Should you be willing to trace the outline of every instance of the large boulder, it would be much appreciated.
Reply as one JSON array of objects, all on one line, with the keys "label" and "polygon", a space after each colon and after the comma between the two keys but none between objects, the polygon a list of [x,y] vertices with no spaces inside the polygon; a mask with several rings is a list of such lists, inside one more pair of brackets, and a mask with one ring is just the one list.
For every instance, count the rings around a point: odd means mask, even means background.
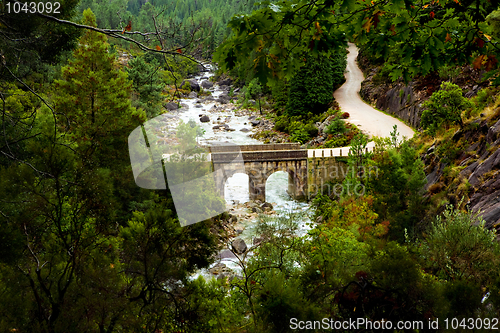
[{"label": "large boulder", "polygon": [[235,238],[231,244],[233,251],[237,253],[237,254],[241,254],[245,252],[247,250],[247,246],[243,239],[239,238]]},{"label": "large boulder", "polygon": [[230,97],[226,95],[222,95],[220,96],[215,100],[218,102],[222,104],[226,104],[229,103],[230,99]]},{"label": "large boulder", "polygon": [[201,87],[205,89],[209,89],[213,87],[213,83],[207,80],[205,80],[201,82]]},{"label": "large boulder", "polygon": [[174,102],[169,102],[164,105],[164,106],[167,110],[171,111],[176,110],[179,108],[178,104]]},{"label": "large boulder", "polygon": [[198,80],[193,79],[189,79],[187,80],[183,80],[181,83],[180,88],[181,88],[186,84],[184,83],[188,82],[192,91],[196,91],[199,92],[200,90],[200,86],[197,81]]}]

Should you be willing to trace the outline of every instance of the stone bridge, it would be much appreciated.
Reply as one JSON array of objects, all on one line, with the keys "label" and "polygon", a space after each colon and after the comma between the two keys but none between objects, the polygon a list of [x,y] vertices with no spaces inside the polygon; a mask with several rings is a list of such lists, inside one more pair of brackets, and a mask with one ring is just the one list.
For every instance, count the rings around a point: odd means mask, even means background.
[{"label": "stone bridge", "polygon": [[[325,186],[330,186],[329,182],[336,179],[343,179],[348,171],[343,157],[348,157],[350,147],[326,149],[301,149],[299,144],[271,144],[228,146],[210,146],[210,152],[214,170],[219,175],[216,180],[216,185],[221,194],[224,194],[224,187],[227,179],[237,173],[246,173],[249,178],[249,199],[265,201],[265,187],[268,177],[275,172],[283,171],[288,173],[288,194],[296,200],[304,200],[309,199],[320,191],[324,190]],[[241,151],[243,163],[232,163]],[[374,145],[370,144],[366,150],[372,150]]]}]

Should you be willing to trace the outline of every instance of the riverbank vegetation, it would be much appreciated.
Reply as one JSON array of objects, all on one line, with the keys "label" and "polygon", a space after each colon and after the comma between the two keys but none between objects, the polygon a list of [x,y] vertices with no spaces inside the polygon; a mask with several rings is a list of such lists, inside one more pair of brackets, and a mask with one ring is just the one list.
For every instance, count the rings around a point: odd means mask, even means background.
[{"label": "riverbank vegetation", "polygon": [[[499,36],[497,2],[484,0],[404,2],[334,1],[279,1],[253,6],[255,1],[114,1],[61,1],[62,14],[53,16],[7,13],[3,4],[0,13],[0,326],[0,332],[289,332],[295,322],[310,323],[327,318],[337,321],[363,318],[373,323],[407,321],[423,325],[418,331],[471,331],[470,318],[480,318],[492,328],[500,313],[500,250],[495,231],[498,227],[500,108],[497,40]],[[232,75],[243,105],[252,106],[258,116],[272,118],[276,130],[287,134],[292,141],[323,147],[352,145],[356,153],[344,159],[353,172],[335,185],[356,191],[317,195],[306,214],[260,218],[251,247],[236,257],[240,270],[209,281],[192,275],[215,262],[218,251],[229,241],[223,225],[230,218],[227,213],[181,228],[170,190],[147,190],[136,186],[128,152],[128,134],[148,119],[166,113],[165,104],[191,91],[190,84],[180,85],[213,55],[223,75]],[[391,138],[377,138],[374,153],[360,154],[367,141],[331,97],[334,90],[343,83],[347,40],[357,43],[382,67],[374,81],[379,83],[433,76],[452,82],[427,87],[432,94],[422,115],[422,131],[411,141],[398,142],[395,129]],[[481,81],[475,97],[466,97],[459,86],[457,68],[465,62],[477,71]],[[183,140],[196,143],[197,124],[185,123]],[[307,231],[299,234],[306,215],[311,219]],[[444,318],[457,318],[446,328]],[[190,194],[200,198],[207,193],[199,191]],[[310,331],[327,331],[325,325]],[[438,319],[439,328],[428,326]]]}]

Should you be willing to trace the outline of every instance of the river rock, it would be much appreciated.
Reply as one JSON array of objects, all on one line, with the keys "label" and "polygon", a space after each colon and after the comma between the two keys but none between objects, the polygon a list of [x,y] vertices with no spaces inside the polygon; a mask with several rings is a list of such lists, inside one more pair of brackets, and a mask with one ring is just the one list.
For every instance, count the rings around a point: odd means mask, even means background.
[{"label": "river rock", "polygon": [[262,210],[263,209],[268,208],[273,209],[273,205],[271,203],[265,202],[261,205]]},{"label": "river rock", "polygon": [[232,82],[232,79],[228,78],[224,79],[219,81],[219,86],[224,85],[228,86],[232,84],[233,80]]},{"label": "river rock", "polygon": [[237,254],[241,254],[245,252],[247,250],[247,246],[243,239],[239,238],[235,238],[231,244],[232,248]]},{"label": "river rock", "polygon": [[193,91],[189,93],[188,98],[197,98],[198,96],[198,94],[194,91]]},{"label": "river rock", "polygon": [[240,130],[240,131],[245,133],[250,131],[251,130],[247,128],[243,128],[241,129]]},{"label": "river rock", "polygon": [[215,100],[218,102],[222,104],[226,104],[229,103],[230,99],[228,96],[219,96],[219,98]]},{"label": "river rock", "polygon": [[236,258],[236,257],[233,252],[227,249],[220,251],[218,255],[215,257],[218,259],[229,259]]},{"label": "river rock", "polygon": [[219,274],[222,270],[222,269],[226,268],[226,265],[223,263],[217,263],[217,264],[210,268],[209,271],[210,273],[215,275]]},{"label": "river rock", "polygon": [[262,243],[263,239],[263,237],[257,237],[253,239],[253,245],[258,245]]},{"label": "river rock", "polygon": [[256,126],[260,124],[260,120],[255,120],[251,121],[252,126]]},{"label": "river rock", "polygon": [[205,89],[209,89],[213,87],[213,83],[207,80],[205,80],[201,82],[201,87]]},{"label": "river rock", "polygon": [[171,111],[173,110],[177,110],[179,107],[177,103],[173,102],[169,102],[164,105],[164,106],[167,110]]},{"label": "river rock", "polygon": [[243,232],[245,228],[242,226],[236,226],[234,229],[235,231],[238,235],[242,233]]},{"label": "river rock", "polygon": [[210,118],[206,115],[202,115],[200,118],[200,122],[209,122],[210,120]]},{"label": "river rock", "polygon": [[200,86],[197,81],[198,80],[192,79],[188,79],[190,80],[183,80],[181,83],[180,87],[182,88],[185,84],[187,82],[188,82],[192,91],[196,91],[199,92],[200,90]]},{"label": "river rock", "polygon": [[252,210],[252,212],[259,213],[257,214],[263,213],[263,210],[261,208],[257,207],[253,207]]}]

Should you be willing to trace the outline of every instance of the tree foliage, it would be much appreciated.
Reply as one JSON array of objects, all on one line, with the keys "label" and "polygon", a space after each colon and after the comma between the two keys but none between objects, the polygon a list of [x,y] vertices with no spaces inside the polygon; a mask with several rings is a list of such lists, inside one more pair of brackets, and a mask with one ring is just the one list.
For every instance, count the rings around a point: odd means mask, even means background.
[{"label": "tree foliage", "polygon": [[161,94],[163,90],[164,86],[160,76],[160,64],[153,58],[152,63],[147,63],[144,57],[140,56],[130,60],[128,64],[127,72],[130,80],[132,80],[132,86],[137,93],[139,98],[138,97],[137,107],[143,108],[149,118],[159,115],[161,108],[161,103],[163,99]]},{"label": "tree foliage", "polygon": [[303,65],[290,81],[288,103],[286,107],[288,115],[293,116],[304,116],[311,112],[314,114],[320,114],[325,112],[333,101],[333,90],[337,87],[344,81],[345,58],[341,55],[336,55],[332,58],[320,57],[308,57]]},{"label": "tree foliage", "polygon": [[462,116],[462,112],[473,108],[473,103],[463,96],[461,88],[456,85],[449,82],[443,82],[439,91],[433,93],[430,98],[430,99],[423,103],[424,111],[422,112],[421,125],[424,129],[434,132],[443,125],[447,127],[452,124],[463,126]]},{"label": "tree foliage", "polygon": [[438,69],[444,64],[456,64],[473,63],[476,68],[495,69],[497,61],[496,37],[492,35],[493,27],[486,22],[486,18],[498,5],[497,1],[478,0],[461,2],[453,0],[440,1],[426,0],[418,4],[401,0],[377,2],[346,0],[316,2],[304,0],[274,2],[264,2],[265,6],[249,15],[236,16],[228,23],[233,32],[232,37],[222,44],[215,56],[225,69],[232,69],[239,63],[245,62],[251,52],[255,52],[253,68],[262,81],[286,78],[290,79],[300,66],[305,54],[334,54],[345,48],[345,38],[354,40],[358,45],[363,45],[371,54],[384,60],[390,70],[392,79],[403,77],[407,79],[418,74],[427,74]]},{"label": "tree foliage", "polygon": [[[89,156],[96,153],[101,165],[111,166],[113,162],[127,147],[125,136],[139,125],[145,118],[144,112],[137,110],[130,105],[130,88],[131,84],[122,70],[118,68],[114,55],[108,52],[109,45],[106,41],[106,37],[94,31],[87,31],[80,40],[80,46],[74,50],[74,57],[67,66],[62,69],[62,79],[55,82],[58,93],[55,99],[57,112],[65,116],[59,120],[61,129],[66,130],[77,144],[81,152]],[[84,12],[85,23],[89,25],[95,25],[95,18],[90,9]],[[121,160],[128,160],[122,156]]]}]

